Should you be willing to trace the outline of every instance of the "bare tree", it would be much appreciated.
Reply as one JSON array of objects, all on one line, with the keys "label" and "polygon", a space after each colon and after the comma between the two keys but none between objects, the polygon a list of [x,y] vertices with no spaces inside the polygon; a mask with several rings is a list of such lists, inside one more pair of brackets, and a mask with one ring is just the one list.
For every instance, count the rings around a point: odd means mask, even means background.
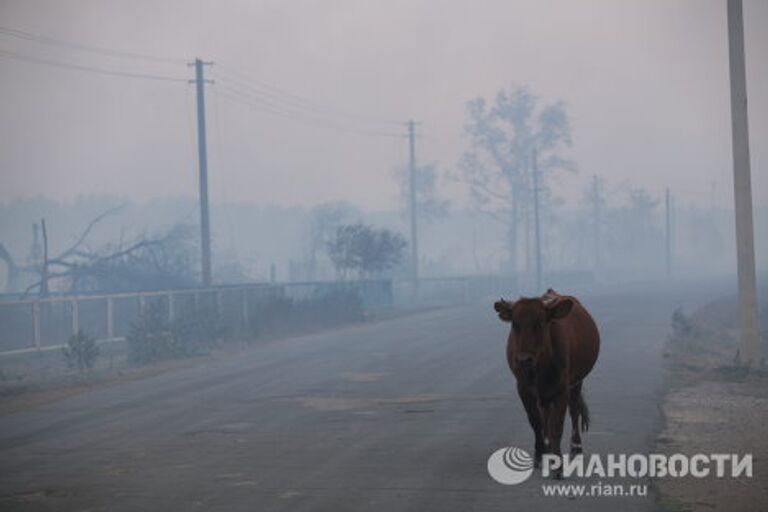
[{"label": "bare tree", "polygon": [[[440,197],[437,188],[437,181],[439,170],[436,161],[415,167],[415,180],[416,213],[419,218],[426,220],[435,220],[443,217],[450,211],[450,201]],[[398,184],[399,196],[399,202],[404,213],[409,212],[410,204],[410,184],[408,166],[398,166],[392,169],[392,175]]]},{"label": "bare tree", "polygon": [[13,258],[2,243],[0,243],[0,260],[4,261],[6,265],[7,271],[7,279],[8,287],[12,287],[18,278],[21,270],[15,262]]},{"label": "bare tree", "polygon": [[45,220],[41,222],[43,229],[43,257],[39,267],[21,267],[24,271],[38,275],[37,279],[25,289],[25,295],[36,289],[42,297],[48,293],[50,279],[64,281],[69,292],[100,291],[134,291],[191,286],[195,283],[194,273],[196,252],[194,248],[196,241],[193,226],[178,224],[155,236],[142,235],[127,241],[121,236],[118,241],[96,249],[90,248],[86,242],[94,227],[105,218],[119,210],[115,208],[104,212],[91,221],[72,245],[54,257],[48,256],[47,230]]},{"label": "bare tree", "polygon": [[459,163],[463,181],[469,186],[473,202],[479,210],[507,225],[508,233],[510,264],[517,271],[519,224],[521,219],[530,219],[532,188],[532,156],[535,149],[537,154],[538,182],[540,197],[547,198],[551,196],[547,184],[547,177],[557,170],[575,170],[575,163],[563,156],[563,150],[571,145],[570,124],[563,102],[539,106],[539,99],[531,93],[527,87],[513,87],[508,90],[500,90],[491,104],[482,97],[467,102],[467,119],[465,130],[470,139],[471,149],[465,152]]}]

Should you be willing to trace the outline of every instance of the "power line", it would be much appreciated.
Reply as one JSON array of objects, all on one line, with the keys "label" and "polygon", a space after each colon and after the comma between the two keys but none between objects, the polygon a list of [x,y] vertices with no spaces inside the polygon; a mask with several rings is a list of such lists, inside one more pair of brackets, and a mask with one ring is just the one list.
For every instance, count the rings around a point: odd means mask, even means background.
[{"label": "power line", "polygon": [[[242,90],[234,92],[249,97],[256,102],[270,105],[275,110],[289,110],[294,115],[301,116],[311,112],[315,117],[327,117],[336,122],[351,123],[386,125],[401,125],[399,121],[388,120],[346,111],[321,104],[225,66],[224,70],[215,72],[223,81]],[[35,43],[110,56],[166,63],[185,63],[185,59],[161,57],[84,44],[51,37],[4,26],[0,26],[0,34]],[[180,82],[186,79],[153,74],[110,70],[96,66],[74,64],[0,49],[0,56],[63,68],[116,76]]]},{"label": "power line", "polygon": [[330,124],[326,121],[319,120],[305,115],[280,109],[270,104],[261,102],[236,91],[225,89],[221,89],[221,97],[233,102],[246,106],[258,112],[282,117],[303,123],[319,127],[335,129],[339,131],[358,133],[359,131]]},{"label": "power line", "polygon": [[341,132],[372,136],[402,138],[401,134],[341,126],[332,122],[314,117],[301,113],[283,110],[280,108],[270,104],[261,102],[244,94],[232,90],[222,89],[221,96],[225,99],[245,105],[257,111],[264,113],[283,117],[307,124],[330,129]]},{"label": "power line", "polygon": [[401,122],[347,111],[319,103],[310,99],[297,95],[275,86],[241,73],[225,66],[223,71],[217,72],[224,81],[232,82],[259,95],[266,96],[300,109],[309,110],[326,115],[332,115],[363,123],[394,126],[403,124]]},{"label": "power line", "polygon": [[270,97],[246,88],[217,80],[219,88],[230,93],[264,106],[280,112],[293,114],[299,116],[304,116],[311,115],[306,111],[298,110],[292,105],[279,102]]},{"label": "power line", "polygon": [[[287,102],[282,98],[242,84],[225,80],[219,78],[218,83],[222,84],[222,89],[253,102],[283,113],[299,117],[312,119],[337,125],[351,126],[353,130],[368,131],[382,133],[380,128],[385,128],[379,124],[374,125],[361,123],[359,119],[353,119],[348,116],[334,116],[331,112],[313,108],[308,108],[294,102]],[[392,132],[388,134],[395,136]]]},{"label": "power line", "polygon": [[289,92],[285,90],[226,67],[222,75],[226,78],[262,95],[266,95],[304,109],[345,117],[363,122],[388,125],[401,125],[399,121],[388,120],[361,114],[353,113],[329,106]]},{"label": "power line", "polygon": [[50,46],[56,46],[81,51],[95,53],[110,56],[166,63],[185,63],[185,59],[162,57],[155,56],[100,47],[67,41],[3,26],[0,26],[0,34],[2,34],[16,38]]},{"label": "power line", "polygon": [[[238,102],[265,113],[285,117],[301,122],[342,132],[373,136],[394,137],[400,138],[399,134],[339,125],[339,120],[321,118],[319,113],[296,110],[291,110],[292,106],[279,103],[268,97],[260,96],[253,92],[242,92],[248,89],[238,90],[227,86],[222,91],[222,96],[232,101]],[[93,66],[76,64],[53,60],[0,49],[0,58],[4,57],[37,64],[104,75],[180,83],[187,83],[188,79],[179,77],[114,70]]]},{"label": "power line", "polygon": [[111,70],[93,66],[87,66],[69,63],[31,56],[5,50],[0,50],[0,56],[22,61],[68,69],[76,70],[106,75],[145,79],[150,80],[174,82],[187,82],[187,79],[160,75]]},{"label": "power line", "polygon": [[338,126],[346,129],[349,131],[360,131],[380,133],[385,133],[378,130],[372,130],[368,128],[352,124],[347,120],[342,120],[328,117],[313,111],[298,110],[294,106],[277,102],[272,99],[253,92],[226,84],[221,84],[220,81],[222,91],[235,96],[260,108],[271,113],[300,121],[304,120],[308,120],[326,125]]}]

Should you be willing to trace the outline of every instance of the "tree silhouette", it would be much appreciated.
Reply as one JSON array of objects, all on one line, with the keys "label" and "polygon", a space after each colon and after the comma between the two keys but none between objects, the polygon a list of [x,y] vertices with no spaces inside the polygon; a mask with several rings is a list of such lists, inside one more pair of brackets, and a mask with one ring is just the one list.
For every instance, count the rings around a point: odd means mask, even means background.
[{"label": "tree silhouette", "polygon": [[513,87],[507,90],[499,90],[492,103],[481,97],[467,102],[465,131],[470,139],[471,149],[465,152],[459,163],[462,179],[469,186],[473,202],[478,209],[507,225],[510,261],[513,271],[517,270],[519,224],[521,219],[529,222],[532,196],[532,154],[536,150],[540,197],[544,207],[551,199],[551,194],[547,186],[547,177],[558,170],[576,170],[575,163],[563,156],[563,150],[572,144],[569,119],[562,101],[540,106],[538,98],[531,93],[527,87]]},{"label": "tree silhouette", "polygon": [[336,269],[338,275],[342,278],[347,278],[356,273],[359,279],[379,276],[384,272],[393,268],[402,262],[407,242],[403,236],[386,229],[378,229],[361,223],[338,226],[334,237],[327,244],[328,254]]}]

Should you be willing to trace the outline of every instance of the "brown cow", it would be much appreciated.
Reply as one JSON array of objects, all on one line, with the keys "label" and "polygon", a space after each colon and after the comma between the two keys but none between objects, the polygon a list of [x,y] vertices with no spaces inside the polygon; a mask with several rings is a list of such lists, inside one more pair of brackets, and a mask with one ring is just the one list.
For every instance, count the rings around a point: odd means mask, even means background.
[{"label": "brown cow", "polygon": [[587,431],[589,424],[589,413],[582,394],[582,384],[597,360],[599,349],[599,334],[595,321],[575,297],[561,296],[551,289],[541,297],[524,298],[511,302],[501,299],[493,305],[501,320],[512,324],[507,344],[507,358],[508,364],[517,381],[517,389],[535,436],[535,460],[538,467],[545,451],[561,456],[560,447],[566,408],[570,411],[572,425],[571,454],[582,453],[580,430]]}]

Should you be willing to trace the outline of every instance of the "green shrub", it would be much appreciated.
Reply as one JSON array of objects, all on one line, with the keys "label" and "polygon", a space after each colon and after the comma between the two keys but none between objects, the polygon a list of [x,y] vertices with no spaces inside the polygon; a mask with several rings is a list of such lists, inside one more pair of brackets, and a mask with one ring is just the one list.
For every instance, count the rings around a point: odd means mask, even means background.
[{"label": "green shrub", "polygon": [[79,329],[78,332],[72,335],[67,342],[67,346],[63,348],[63,353],[70,368],[75,368],[81,373],[91,371],[95,365],[99,352],[99,348],[96,343],[95,339],[89,336]]},{"label": "green shrub", "polygon": [[185,354],[189,355],[207,352],[218,342],[226,338],[227,332],[221,316],[214,306],[204,305],[192,309],[178,316],[171,324],[171,331],[173,335],[184,348]]},{"label": "green shrub", "polygon": [[127,338],[129,360],[134,363],[143,364],[162,359],[174,357],[179,353],[179,347],[171,332],[168,320],[167,308],[160,303],[150,303],[140,314],[137,320],[132,326]]},{"label": "green shrub", "polygon": [[363,305],[358,293],[348,290],[336,290],[328,292],[319,293],[312,297],[300,300],[296,300],[282,296],[275,296],[254,305],[249,313],[250,325],[250,335],[252,339],[306,332],[321,328],[326,328],[360,321],[364,319]]},{"label": "green shrub", "polygon": [[129,360],[135,363],[144,364],[156,361],[186,357],[208,352],[215,342],[222,338],[225,331],[219,314],[212,307],[198,307],[188,311],[181,312],[173,321],[169,320],[167,306],[160,301],[149,304],[133,325],[127,338],[128,344]]}]

